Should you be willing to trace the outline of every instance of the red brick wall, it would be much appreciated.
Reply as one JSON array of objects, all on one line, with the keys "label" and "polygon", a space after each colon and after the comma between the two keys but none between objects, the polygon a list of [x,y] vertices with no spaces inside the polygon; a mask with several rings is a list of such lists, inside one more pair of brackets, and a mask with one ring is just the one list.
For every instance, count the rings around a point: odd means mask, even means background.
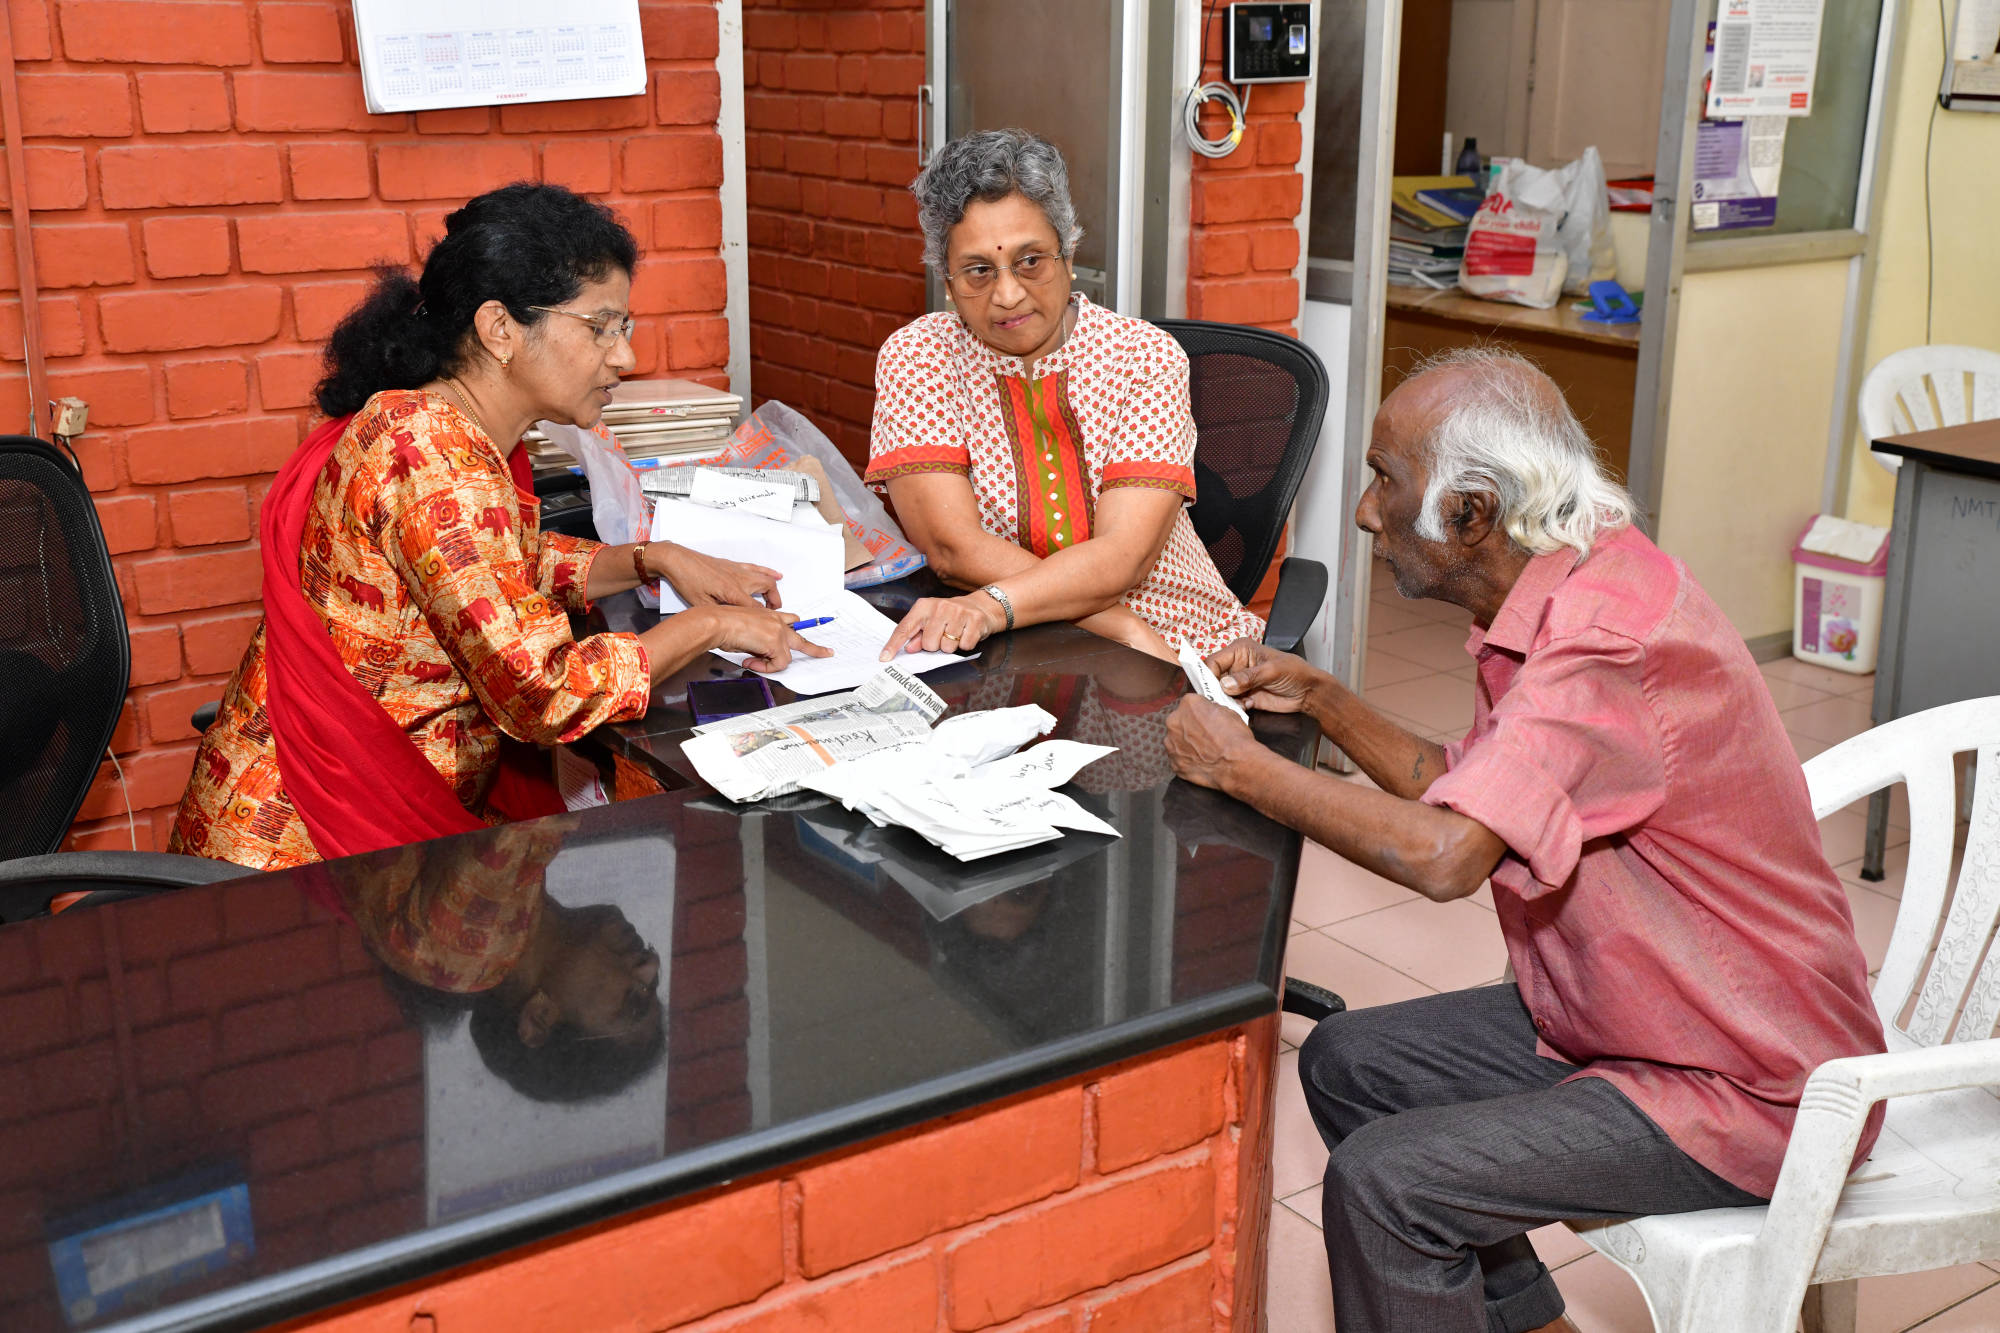
[{"label": "red brick wall", "polygon": [[[1245,137],[1233,153],[1217,160],[1193,155],[1186,314],[1191,318],[1258,325],[1294,335],[1303,297],[1293,271],[1302,251],[1299,219],[1304,199],[1304,178],[1300,171],[1305,83],[1280,83],[1252,87]],[[1207,20],[1205,81],[1222,79],[1223,14],[1219,10]],[[1218,138],[1228,129],[1228,116],[1217,103],[1204,106],[1202,125],[1209,139]]]},{"label": "red brick wall", "polygon": [[[192,761],[191,710],[218,695],[260,613],[255,517],[265,487],[304,430],[322,339],[364,289],[370,264],[418,258],[457,202],[520,177],[559,181],[616,205],[646,250],[634,291],[638,372],[689,374],[721,384],[728,356],[721,246],[718,26],[713,0],[641,0],[652,88],[633,98],[375,116],[365,113],[347,5],[239,0],[8,0],[18,66],[44,337],[53,392],[90,400],[90,429],[78,449],[100,509],[132,629],[132,693],[113,746],[124,765],[141,848],[161,846]],[[0,430],[22,430],[27,396],[11,230],[0,232]],[[125,846],[124,800],[107,764],[81,813],[70,846]]]},{"label": "red brick wall", "polygon": [[291,1333],[404,1333],[426,1315],[440,1328],[516,1329],[642,1327],[698,1333],[799,1333],[823,1329],[867,1329],[871,1333],[1180,1333],[1253,1327],[1263,1269],[1260,1216],[1269,1201],[1239,1191],[1239,1153],[1268,1160],[1269,1067],[1276,1060],[1275,1026],[1267,1020],[709,1194],[610,1223],[283,1327]]},{"label": "red brick wall", "polygon": [[916,174],[917,90],[925,77],[924,0],[745,0],[745,95],[752,383],[757,400],[776,398],[809,415],[857,466],[865,461],[873,397],[875,353],[887,336],[926,308],[920,233],[907,185]]}]

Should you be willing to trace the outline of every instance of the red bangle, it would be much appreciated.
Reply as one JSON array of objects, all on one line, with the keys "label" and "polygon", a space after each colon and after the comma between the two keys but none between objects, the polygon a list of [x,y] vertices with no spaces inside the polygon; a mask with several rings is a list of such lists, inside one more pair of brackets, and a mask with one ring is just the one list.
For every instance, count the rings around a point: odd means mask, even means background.
[{"label": "red bangle", "polygon": [[633,566],[638,580],[642,585],[654,581],[654,576],[649,573],[644,563],[644,556],[649,544],[644,542],[636,545],[632,551]]}]

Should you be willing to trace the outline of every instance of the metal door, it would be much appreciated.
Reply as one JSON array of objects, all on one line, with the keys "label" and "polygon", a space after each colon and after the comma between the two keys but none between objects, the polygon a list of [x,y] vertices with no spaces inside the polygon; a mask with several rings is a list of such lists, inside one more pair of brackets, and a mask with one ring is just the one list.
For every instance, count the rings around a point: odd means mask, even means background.
[{"label": "metal door", "polygon": [[[1057,144],[1065,157],[1083,235],[1076,256],[1076,287],[1100,305],[1139,314],[1140,255],[1146,151],[1145,117],[1150,11],[1158,7],[1146,0],[929,0],[929,80],[922,100],[929,122],[920,133],[927,157],[951,138],[980,129],[1025,128]],[[933,306],[942,307],[942,293],[933,275]]]}]

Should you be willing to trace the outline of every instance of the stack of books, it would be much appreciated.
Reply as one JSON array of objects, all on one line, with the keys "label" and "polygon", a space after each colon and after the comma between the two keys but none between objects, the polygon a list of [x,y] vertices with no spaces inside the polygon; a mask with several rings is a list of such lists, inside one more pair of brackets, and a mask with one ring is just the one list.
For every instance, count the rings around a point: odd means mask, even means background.
[{"label": "stack of books", "polygon": [[[636,468],[658,467],[662,461],[712,457],[724,451],[733,435],[743,405],[740,396],[692,381],[676,379],[624,380],[613,391],[613,400],[603,413],[603,423]],[[523,437],[537,475],[572,470],[576,461],[535,428]]]},{"label": "stack of books", "polygon": [[1440,289],[1454,288],[1467,237],[1467,222],[1478,207],[1479,192],[1469,177],[1397,177],[1393,180],[1388,278],[1392,284]]}]

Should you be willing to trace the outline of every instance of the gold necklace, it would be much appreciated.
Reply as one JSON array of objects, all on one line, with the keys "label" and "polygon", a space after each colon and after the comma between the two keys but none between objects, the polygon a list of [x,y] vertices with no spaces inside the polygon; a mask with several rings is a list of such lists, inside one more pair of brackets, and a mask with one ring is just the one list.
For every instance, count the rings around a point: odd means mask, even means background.
[{"label": "gold necklace", "polygon": [[496,444],[491,431],[465,395],[456,385],[444,377],[440,377],[438,383],[449,391],[459,407],[488,438]]}]

